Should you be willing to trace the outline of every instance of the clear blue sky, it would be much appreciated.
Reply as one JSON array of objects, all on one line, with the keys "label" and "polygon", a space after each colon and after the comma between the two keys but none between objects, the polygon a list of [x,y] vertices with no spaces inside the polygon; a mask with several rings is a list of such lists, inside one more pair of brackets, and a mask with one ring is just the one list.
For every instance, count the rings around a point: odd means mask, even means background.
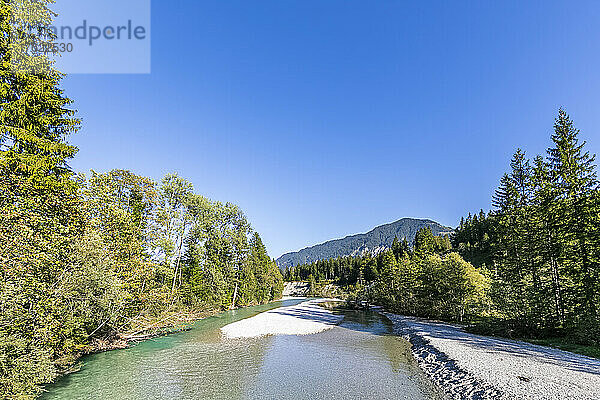
[{"label": "clear blue sky", "polygon": [[530,156],[545,151],[558,107],[563,106],[572,116],[592,152],[600,153],[600,2],[471,2],[333,1],[152,1],[152,73],[148,75],[71,75],[63,83],[83,119],[83,130],[70,140],[81,148],[72,165],[77,171],[125,169],[156,179],[173,170],[195,183],[196,191],[213,199],[234,202],[242,208],[274,257],[326,240],[368,230],[377,225],[406,217],[425,217],[454,227],[466,212],[490,208],[490,198],[514,151],[520,145]]}]

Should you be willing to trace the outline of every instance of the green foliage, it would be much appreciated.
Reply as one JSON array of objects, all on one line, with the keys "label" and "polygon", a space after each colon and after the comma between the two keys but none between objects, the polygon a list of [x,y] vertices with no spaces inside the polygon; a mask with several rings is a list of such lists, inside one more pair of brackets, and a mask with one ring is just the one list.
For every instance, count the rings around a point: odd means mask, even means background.
[{"label": "green foliage", "polygon": [[317,286],[320,281],[332,281],[347,288],[349,302],[359,303],[364,301],[381,305],[390,310],[404,314],[456,321],[470,320],[480,315],[487,315],[490,311],[490,302],[488,294],[490,287],[490,279],[456,253],[452,253],[449,239],[446,235],[434,236],[429,228],[425,227],[416,232],[414,248],[410,249],[406,241],[394,240],[390,249],[375,256],[344,257],[291,267],[284,272],[286,280],[308,280],[311,287]]},{"label": "green foliage", "polygon": [[[127,171],[116,170],[103,174],[92,172],[91,178],[78,177],[79,192],[72,192],[70,184],[61,189],[54,185],[41,191],[39,185],[13,175],[3,175],[0,184],[0,252],[2,279],[0,286],[0,378],[3,397],[34,397],[43,383],[49,382],[71,365],[79,355],[93,349],[95,340],[109,341],[133,330],[144,330],[146,325],[166,313],[225,308],[264,303],[281,297],[283,281],[280,271],[269,257],[259,235],[252,231],[244,215],[235,205],[213,202],[187,191],[175,210],[171,189],[164,187],[173,184],[172,174],[160,185]],[[174,245],[164,246],[169,237]]]},{"label": "green foliage", "polygon": [[283,284],[280,272],[269,258],[258,235],[253,233],[244,215],[235,205],[212,202],[194,193],[191,184],[173,174],[167,175],[159,186],[151,180],[123,170],[74,177],[66,162],[77,153],[77,148],[67,143],[67,136],[77,131],[80,124],[68,98],[59,86],[62,76],[45,56],[32,56],[13,35],[40,42],[40,37],[26,32],[27,25],[44,29],[52,22],[53,12],[47,7],[50,1],[2,1],[0,6],[0,225],[0,398],[29,399],[40,393],[41,387],[69,368],[77,357],[96,348],[96,342],[110,342],[131,331],[141,332],[155,325],[162,315],[262,303],[281,297]]},{"label": "green foliage", "polygon": [[159,201],[155,211],[155,235],[154,239],[155,243],[154,255],[161,263],[169,272],[172,278],[171,292],[174,292],[177,285],[181,286],[182,278],[181,258],[185,239],[191,224],[191,217],[189,208],[193,195],[193,185],[175,174],[167,174],[163,179],[159,188]]},{"label": "green foliage", "polygon": [[308,276],[309,290],[309,295],[311,296],[315,296],[317,293],[317,284],[315,279],[313,275],[312,274]]},{"label": "green foliage", "polygon": [[[29,37],[31,41],[40,43],[42,35],[27,34],[27,25],[40,27],[43,31],[53,16],[47,5],[50,1],[40,1],[34,4],[27,4],[21,13],[17,12],[19,1],[1,1],[0,6],[1,21],[0,26],[0,98],[0,150],[3,154],[0,158],[0,169],[4,175],[10,173],[20,176],[33,187],[41,189],[53,186],[69,185],[70,172],[66,166],[66,161],[74,156],[77,150],[74,146],[68,145],[64,140],[67,135],[74,133],[78,130],[80,121],[74,117],[75,111],[68,108],[72,101],[65,96],[59,85],[63,75],[54,69],[45,56],[32,56],[16,46],[23,46],[26,41],[11,40],[17,37]],[[22,66],[16,69],[13,60],[17,54]],[[34,74],[28,73],[32,68],[39,72]]]},{"label": "green foliage", "polygon": [[415,237],[414,244],[414,248],[415,252],[422,254],[428,253],[432,253],[435,248],[435,241],[434,236],[430,229],[422,229],[418,231]]},{"label": "green foliage", "polygon": [[484,312],[488,302],[487,293],[489,282],[475,267],[464,261],[457,253],[451,253],[445,256],[421,250],[412,257],[406,257],[396,261],[390,254],[384,258],[384,272],[370,288],[370,301],[380,304],[393,311],[408,315],[413,315],[448,320],[463,321]]},{"label": "green foliage", "polygon": [[[326,281],[332,281],[341,286],[356,285],[360,281],[373,282],[382,274],[389,273],[388,262],[391,258],[398,260],[413,256],[413,252],[406,239],[399,241],[396,236],[392,242],[390,250],[373,255],[369,253],[357,257],[347,256],[317,261],[309,264],[302,264],[287,268],[284,273],[285,281],[291,281],[308,280],[309,275],[313,275],[317,282]],[[448,235],[434,236],[430,227],[424,227],[416,231],[414,248],[420,248],[425,236],[429,242],[426,248],[414,252],[421,254],[433,253],[444,254],[450,251],[452,247]]]},{"label": "green foliage", "polygon": [[397,237],[395,237],[393,243],[392,241],[391,249],[394,255],[397,259],[399,259],[407,255],[410,255],[411,251],[410,247],[405,237],[400,242]]},{"label": "green foliage", "polygon": [[2,397],[26,397],[37,392],[39,383],[52,379],[57,374],[60,366],[53,363],[64,351],[72,351],[81,340],[81,333],[77,326],[61,323],[67,314],[70,301],[61,289],[65,282],[65,275],[72,266],[64,261],[71,258],[75,241],[82,229],[81,215],[78,210],[78,199],[71,193],[55,189],[59,185],[52,185],[43,190],[37,182],[10,174],[0,176],[0,269],[0,380],[0,393]]},{"label": "green foliage", "polygon": [[[45,0],[20,15],[15,14],[15,2],[1,1],[0,6],[0,163],[0,331],[0,397],[5,398],[31,398],[37,394],[41,383],[52,380],[61,368],[61,359],[64,355],[77,350],[85,337],[80,320],[72,322],[67,319],[81,310],[69,308],[73,303],[64,290],[68,276],[74,268],[72,260],[77,240],[83,233],[84,221],[76,191],[76,185],[66,163],[78,150],[65,142],[66,136],[79,130],[79,120],[74,117],[75,111],[69,108],[71,101],[58,86],[63,76],[43,57],[31,56],[10,39],[17,35],[25,35],[25,25],[44,26],[52,16]],[[11,57],[20,52],[21,69],[15,69]],[[37,73],[28,73],[31,67],[36,67]]]},{"label": "green foliage", "polygon": [[547,152],[546,158],[539,156],[529,161],[521,150],[517,150],[510,163],[511,171],[503,176],[493,201],[496,210],[487,215],[482,213],[478,219],[470,216],[461,224],[454,237],[454,244],[465,258],[490,270],[494,279],[490,291],[497,316],[495,324],[501,326],[506,333],[533,337],[559,335],[567,335],[581,343],[597,344],[600,331],[600,196],[594,157],[584,150],[585,142],[579,144],[579,132],[565,112],[561,109],[554,125],[553,146]]}]

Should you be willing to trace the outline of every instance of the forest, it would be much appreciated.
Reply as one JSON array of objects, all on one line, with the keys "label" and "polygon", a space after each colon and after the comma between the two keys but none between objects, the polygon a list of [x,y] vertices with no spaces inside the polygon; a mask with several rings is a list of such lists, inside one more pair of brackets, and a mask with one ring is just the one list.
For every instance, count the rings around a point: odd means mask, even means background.
[{"label": "forest", "polygon": [[[19,25],[9,0],[0,1],[0,398],[31,399],[42,393],[44,385],[77,368],[77,360],[84,354],[116,347],[222,310],[269,302],[281,298],[284,278],[239,206],[212,200],[197,193],[191,182],[172,172],[158,181],[121,169],[80,174],[68,165],[79,150],[67,140],[83,127],[73,102],[60,86],[64,76],[45,55],[30,51],[32,43],[39,49],[52,44],[53,32],[46,25],[55,16],[43,0],[27,12],[26,25]],[[515,337],[562,337],[583,344],[600,346],[600,194],[594,155],[588,154],[570,117],[560,109],[547,154],[530,159],[518,149],[492,200],[493,210],[465,217],[452,235],[435,236],[429,228],[420,230],[412,244],[397,237],[390,249],[379,254],[340,258],[287,268],[284,279],[337,283],[348,288],[351,301],[379,304],[396,313],[469,323],[484,332]],[[14,35],[28,40],[13,41]]]},{"label": "forest", "polygon": [[490,280],[476,268],[454,252],[448,235],[435,236],[429,227],[418,230],[413,244],[408,243],[406,239],[394,239],[391,248],[376,255],[368,254],[356,257],[344,257],[291,267],[285,271],[284,278],[289,281],[304,280],[317,287],[320,281],[331,281],[345,288],[349,296],[348,301],[355,304],[364,302],[384,306],[387,310],[401,314],[456,321],[470,321],[475,317],[489,312],[490,304],[487,295]]},{"label": "forest", "polygon": [[565,111],[561,109],[555,121],[552,143],[545,156],[537,156],[530,161],[519,148],[510,161],[510,169],[502,178],[492,200],[493,210],[488,213],[483,212],[463,218],[451,237],[434,236],[426,229],[420,230],[413,243],[395,240],[390,249],[375,256],[347,257],[320,261],[289,268],[284,272],[285,280],[305,280],[311,282],[329,280],[348,288],[354,299],[366,300],[404,314],[473,323],[477,331],[511,337],[532,338],[566,338],[573,343],[598,346],[600,333],[600,193],[594,156],[589,154],[579,137],[580,133]]},{"label": "forest", "polygon": [[[235,204],[213,201],[196,193],[191,183],[175,174],[168,174],[159,182],[119,169],[103,173],[75,174],[67,163],[77,154],[77,148],[67,143],[68,136],[77,132],[82,125],[60,85],[63,76],[44,55],[30,54],[8,40],[12,9],[5,0],[0,5],[0,59],[0,232],[0,398],[29,399],[40,393],[44,384],[71,370],[77,358],[86,353],[112,348],[128,339],[145,338],[164,327],[190,321],[220,310],[268,302],[281,297],[283,282],[280,271],[269,257],[258,233],[254,232],[242,211]],[[41,1],[39,7],[31,12],[32,21],[44,21],[52,15]],[[10,52],[23,50],[22,70],[10,64]],[[27,68],[36,65],[36,74]]]},{"label": "forest", "polygon": [[585,149],[585,142],[579,139],[580,132],[564,110],[560,110],[555,122],[551,139],[553,146],[548,149],[546,155],[528,159],[523,151],[518,149],[512,158],[509,171],[503,176],[492,200],[495,209],[487,214],[482,211],[461,221],[454,237],[454,246],[465,259],[484,271],[492,278],[490,292],[497,314],[492,324],[501,330],[507,330],[522,335],[567,336],[576,341],[598,345],[600,334],[600,193],[594,156]]}]

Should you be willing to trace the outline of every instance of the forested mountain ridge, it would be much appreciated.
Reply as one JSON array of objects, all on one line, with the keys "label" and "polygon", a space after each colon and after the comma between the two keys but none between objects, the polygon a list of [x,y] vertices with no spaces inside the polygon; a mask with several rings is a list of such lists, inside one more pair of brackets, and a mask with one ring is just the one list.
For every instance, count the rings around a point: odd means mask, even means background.
[{"label": "forested mountain ridge", "polygon": [[410,243],[412,243],[417,232],[422,228],[429,227],[434,235],[453,232],[454,228],[446,227],[432,220],[424,219],[403,218],[397,221],[379,226],[366,233],[352,235],[339,239],[332,240],[294,252],[287,253],[278,258],[276,262],[280,269],[284,269],[296,265],[345,256],[354,256],[363,254],[369,252],[377,253],[385,249],[390,248],[395,236],[400,240],[405,239]]}]

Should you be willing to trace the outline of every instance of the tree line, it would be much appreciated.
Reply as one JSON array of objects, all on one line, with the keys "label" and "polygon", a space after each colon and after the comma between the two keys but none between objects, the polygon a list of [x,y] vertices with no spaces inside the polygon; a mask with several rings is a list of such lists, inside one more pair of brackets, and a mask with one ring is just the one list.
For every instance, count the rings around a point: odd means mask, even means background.
[{"label": "tree line", "polygon": [[411,315],[473,322],[481,331],[503,335],[534,338],[565,337],[580,344],[598,345],[600,334],[600,192],[594,156],[589,153],[579,138],[580,132],[562,108],[555,121],[552,143],[545,156],[538,156],[530,161],[519,148],[510,161],[510,171],[503,176],[492,200],[494,209],[488,213],[482,212],[462,218],[449,243],[447,237],[435,237],[426,229],[419,231],[412,246],[396,239],[390,249],[379,254],[336,258],[288,268],[284,274],[285,280],[332,281],[349,289],[353,299],[365,300],[383,305],[391,310]]},{"label": "tree line", "polygon": [[[108,346],[124,337],[137,337],[158,328],[194,318],[206,312],[267,302],[281,297],[283,282],[280,271],[269,257],[259,235],[252,230],[243,212],[235,204],[212,201],[194,192],[192,184],[175,174],[168,174],[159,182],[122,170],[76,176],[67,164],[78,150],[67,142],[68,135],[76,133],[81,125],[70,100],[59,86],[63,76],[44,55],[33,54],[10,39],[14,33],[38,42],[52,37],[52,32],[38,35],[15,23],[15,10],[8,1],[1,1],[0,9],[0,179],[0,398],[35,398],[44,385],[69,369],[80,355]],[[43,29],[53,16],[45,1],[39,1],[27,14],[28,22]],[[12,64],[11,55],[20,54],[19,65]]]},{"label": "tree line", "polygon": [[519,148],[511,159],[509,172],[503,176],[493,198],[494,210],[486,214],[482,211],[477,215],[470,215],[461,221],[454,238],[454,245],[465,259],[486,270],[493,279],[490,294],[498,311],[497,319],[505,329],[527,335],[567,335],[583,343],[598,344],[600,335],[600,193],[594,156],[585,149],[585,142],[580,142],[580,133],[564,110],[560,110],[555,122],[551,146],[544,155],[529,159]]},{"label": "tree line", "polygon": [[406,238],[399,240],[395,238],[390,248],[376,255],[367,254],[356,257],[343,257],[306,264],[288,268],[284,274],[286,280],[305,280],[316,283],[322,280],[329,280],[346,287],[351,302],[359,303],[364,301],[381,305],[390,311],[410,315],[450,320],[465,321],[489,312],[490,306],[487,295],[489,279],[454,251],[447,235],[435,236],[429,228],[422,228],[417,232],[413,243],[409,244]]},{"label": "tree line", "polygon": [[[341,286],[350,286],[362,282],[374,282],[379,276],[379,271],[384,270],[384,261],[386,252],[381,252],[377,254],[367,252],[360,256],[345,256],[329,259],[320,260],[287,268],[284,272],[284,280],[289,281],[308,281],[312,278],[315,282],[330,281]],[[448,236],[434,236],[431,230],[423,228],[417,232],[414,240],[416,248],[420,248],[424,251],[444,253],[451,249],[451,243]],[[412,247],[413,243],[409,243],[406,238],[399,239],[395,237],[391,246],[390,250],[397,259],[404,256],[413,256]]]}]

